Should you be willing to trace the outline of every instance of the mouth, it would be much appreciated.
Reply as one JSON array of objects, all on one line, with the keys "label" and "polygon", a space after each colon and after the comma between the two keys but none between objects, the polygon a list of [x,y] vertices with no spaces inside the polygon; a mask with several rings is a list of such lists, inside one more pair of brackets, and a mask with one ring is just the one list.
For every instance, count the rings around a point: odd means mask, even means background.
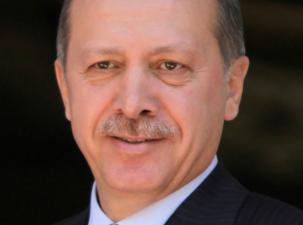
[{"label": "mouth", "polygon": [[118,135],[120,136],[107,136],[109,137],[111,141],[109,142],[112,148],[112,150],[114,150],[119,154],[131,156],[138,155],[144,155],[153,153],[156,150],[165,143],[163,138],[150,137],[142,136],[122,136]]},{"label": "mouth", "polygon": [[131,137],[122,137],[114,136],[111,138],[113,138],[120,141],[130,144],[138,145],[141,144],[153,142],[161,140],[159,138],[157,139],[147,138]]}]

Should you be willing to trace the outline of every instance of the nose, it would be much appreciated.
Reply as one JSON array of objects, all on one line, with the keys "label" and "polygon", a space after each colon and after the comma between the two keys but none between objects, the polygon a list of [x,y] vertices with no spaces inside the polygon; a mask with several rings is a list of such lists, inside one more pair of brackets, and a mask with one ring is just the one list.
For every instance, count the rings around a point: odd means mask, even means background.
[{"label": "nose", "polygon": [[139,68],[134,68],[136,69],[129,70],[121,76],[120,90],[118,91],[118,95],[115,106],[115,110],[118,115],[123,115],[127,118],[136,120],[141,116],[148,116],[152,117],[156,115],[157,106],[156,95],[155,96],[156,85],[151,76],[152,75],[147,74],[144,70]]}]

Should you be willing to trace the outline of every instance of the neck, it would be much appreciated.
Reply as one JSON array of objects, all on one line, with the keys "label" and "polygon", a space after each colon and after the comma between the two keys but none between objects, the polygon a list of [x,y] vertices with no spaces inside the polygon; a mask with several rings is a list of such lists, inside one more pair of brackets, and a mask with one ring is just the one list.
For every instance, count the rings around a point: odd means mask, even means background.
[{"label": "neck", "polygon": [[131,194],[111,193],[104,193],[100,190],[98,190],[99,203],[105,213],[112,221],[117,222],[122,220],[141,210],[151,204],[157,201],[160,198],[156,198],[157,195],[145,194],[141,194],[135,193]]},{"label": "neck", "polygon": [[[175,176],[174,178],[179,178],[173,180],[169,183],[163,187],[153,191],[147,191],[143,192],[137,191],[129,191],[114,190],[106,185],[101,185],[101,183],[97,183],[97,189],[100,205],[103,211],[112,221],[117,222],[122,220],[138,212],[144,208],[152,204],[161,199],[174,192],[188,183],[200,174],[201,174],[201,171],[205,171],[209,165],[209,163],[203,163],[200,170],[194,168],[190,168],[186,170],[187,174],[179,174],[179,177]],[[187,175],[190,174],[190,176]]]}]

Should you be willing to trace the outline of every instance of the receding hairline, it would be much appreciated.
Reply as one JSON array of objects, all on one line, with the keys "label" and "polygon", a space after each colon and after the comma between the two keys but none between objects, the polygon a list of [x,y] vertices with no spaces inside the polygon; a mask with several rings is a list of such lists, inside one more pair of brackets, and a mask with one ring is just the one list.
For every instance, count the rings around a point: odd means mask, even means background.
[{"label": "receding hairline", "polygon": [[[239,6],[238,0],[216,0],[215,9],[215,17],[214,22],[210,25],[213,33],[218,42],[221,53],[222,58],[226,67],[230,67],[229,66],[232,60],[240,56],[245,55],[245,47],[243,33],[243,26],[241,10],[235,12],[238,13],[238,20],[233,17],[233,14],[228,11],[229,15],[226,15],[226,11],[227,11],[224,7],[229,4],[233,4]],[[69,47],[72,26],[71,21],[71,12],[75,1],[71,0],[64,0],[62,10],[60,15],[58,31],[57,38],[57,57],[65,67],[67,59],[67,55]],[[232,37],[229,30],[226,29],[226,26],[231,25],[229,20],[232,20],[233,23],[239,22],[240,24],[232,24],[231,28],[236,34]],[[228,3],[224,1],[230,1],[234,3]],[[233,18],[227,19],[228,16]],[[236,27],[240,29],[232,29]],[[239,30],[239,34],[237,31]]]}]

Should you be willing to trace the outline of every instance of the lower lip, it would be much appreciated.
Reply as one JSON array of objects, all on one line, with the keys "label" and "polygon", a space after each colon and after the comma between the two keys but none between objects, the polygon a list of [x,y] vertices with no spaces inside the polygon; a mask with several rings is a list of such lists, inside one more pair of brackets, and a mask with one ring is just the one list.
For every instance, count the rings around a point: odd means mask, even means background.
[{"label": "lower lip", "polygon": [[156,147],[156,145],[163,141],[162,139],[156,140],[147,141],[138,143],[130,143],[117,138],[113,138],[112,136],[111,140],[114,146],[124,153],[133,154],[141,154],[153,151]]}]

